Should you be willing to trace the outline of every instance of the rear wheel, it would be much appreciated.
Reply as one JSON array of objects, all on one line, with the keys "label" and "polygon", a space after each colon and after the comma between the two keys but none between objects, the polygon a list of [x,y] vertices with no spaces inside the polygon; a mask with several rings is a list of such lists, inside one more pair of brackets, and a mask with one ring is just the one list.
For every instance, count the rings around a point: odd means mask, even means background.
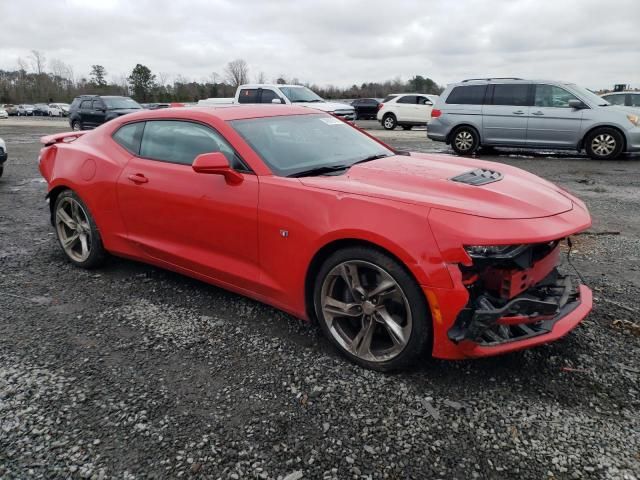
[{"label": "rear wheel", "polygon": [[83,129],[82,124],[78,121],[73,121],[71,126],[73,131],[79,131]]},{"label": "rear wheel", "polygon": [[387,113],[383,118],[382,124],[384,128],[388,130],[392,130],[396,128],[397,124],[397,120],[394,114],[390,113]]},{"label": "rear wheel", "polygon": [[380,371],[393,371],[415,364],[430,343],[431,331],[430,315],[423,292],[406,269],[393,258],[377,250],[367,247],[351,247],[336,252],[325,261],[319,272],[314,289],[314,305],[317,318],[324,333],[335,346],[348,358],[361,366]]},{"label": "rear wheel", "polygon": [[452,137],[451,145],[454,151],[459,155],[471,155],[479,148],[479,136],[475,129],[471,127],[463,126],[458,128],[453,132]]},{"label": "rear wheel", "polygon": [[106,256],[106,252],[103,247],[100,235],[94,220],[84,202],[71,190],[65,190],[57,196],[54,207],[54,223],[58,239],[61,247],[68,259],[77,266],[88,269],[96,267],[103,263]]},{"label": "rear wheel", "polygon": [[585,149],[588,155],[593,159],[606,160],[618,158],[622,152],[623,148],[623,138],[619,131],[612,128],[599,128],[590,133],[585,140]]}]

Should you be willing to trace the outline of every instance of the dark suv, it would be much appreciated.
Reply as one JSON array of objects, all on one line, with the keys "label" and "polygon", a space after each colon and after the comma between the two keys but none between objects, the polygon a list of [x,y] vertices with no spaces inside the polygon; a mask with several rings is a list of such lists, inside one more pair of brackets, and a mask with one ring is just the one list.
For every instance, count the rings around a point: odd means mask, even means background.
[{"label": "dark suv", "polygon": [[143,109],[138,103],[129,97],[117,96],[81,95],[74,99],[69,109],[69,121],[70,125],[73,130],[82,130],[90,128],[94,128],[114,118]]}]

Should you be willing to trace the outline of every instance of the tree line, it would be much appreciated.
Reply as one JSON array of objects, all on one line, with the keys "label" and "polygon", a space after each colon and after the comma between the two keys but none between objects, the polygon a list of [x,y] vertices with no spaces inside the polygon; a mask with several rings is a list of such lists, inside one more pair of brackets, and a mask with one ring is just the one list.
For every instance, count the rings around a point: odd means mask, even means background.
[{"label": "tree line", "polygon": [[[122,75],[109,77],[104,65],[92,65],[88,76],[83,75],[77,76],[71,66],[58,59],[48,61],[42,52],[34,50],[27,59],[18,58],[16,70],[0,70],[0,104],[70,102],[75,96],[84,94],[119,95],[130,96],[139,102],[196,102],[201,99],[216,97],[234,97],[237,86],[251,81],[248,64],[240,58],[228,63],[221,74],[213,72],[207,79],[196,81],[179,74],[171,79],[168,73],[153,72],[144,64],[137,64],[128,76]],[[299,84],[307,86],[326,99],[382,97],[395,92],[413,92],[439,94],[444,89],[431,79],[418,75],[406,81],[399,78],[382,82],[370,82],[348,87],[324,86],[300,82],[298,78],[281,74],[271,82],[281,84]],[[261,72],[252,79],[257,83],[268,83],[265,73]]]}]

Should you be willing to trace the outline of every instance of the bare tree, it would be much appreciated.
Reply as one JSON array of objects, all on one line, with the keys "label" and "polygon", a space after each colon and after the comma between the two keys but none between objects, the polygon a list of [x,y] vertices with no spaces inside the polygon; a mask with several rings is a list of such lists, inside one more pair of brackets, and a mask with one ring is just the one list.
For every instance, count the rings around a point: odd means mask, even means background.
[{"label": "bare tree", "polygon": [[41,52],[37,50],[32,50],[31,52],[30,59],[32,63],[33,68],[38,75],[44,73],[46,65],[46,59],[45,55]]},{"label": "bare tree", "polygon": [[160,72],[156,74],[158,81],[159,82],[157,82],[159,86],[166,87],[169,82],[170,75],[166,72]]},{"label": "bare tree", "polygon": [[266,76],[264,72],[260,72],[256,80],[256,81],[258,84],[262,84],[266,83]]},{"label": "bare tree", "polygon": [[237,59],[233,61],[228,63],[225,69],[225,73],[227,82],[233,87],[237,87],[244,84],[248,83],[249,79],[248,72],[248,66],[246,62],[242,59]]}]

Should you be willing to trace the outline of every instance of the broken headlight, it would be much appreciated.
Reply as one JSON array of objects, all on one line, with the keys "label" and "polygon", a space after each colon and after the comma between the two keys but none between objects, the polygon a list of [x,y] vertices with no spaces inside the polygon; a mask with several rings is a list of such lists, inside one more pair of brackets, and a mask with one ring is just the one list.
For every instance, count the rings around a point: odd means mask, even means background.
[{"label": "broken headlight", "polygon": [[531,245],[501,245],[487,246],[483,245],[473,246],[465,246],[464,248],[469,256],[474,259],[510,259],[517,256],[527,249]]}]

